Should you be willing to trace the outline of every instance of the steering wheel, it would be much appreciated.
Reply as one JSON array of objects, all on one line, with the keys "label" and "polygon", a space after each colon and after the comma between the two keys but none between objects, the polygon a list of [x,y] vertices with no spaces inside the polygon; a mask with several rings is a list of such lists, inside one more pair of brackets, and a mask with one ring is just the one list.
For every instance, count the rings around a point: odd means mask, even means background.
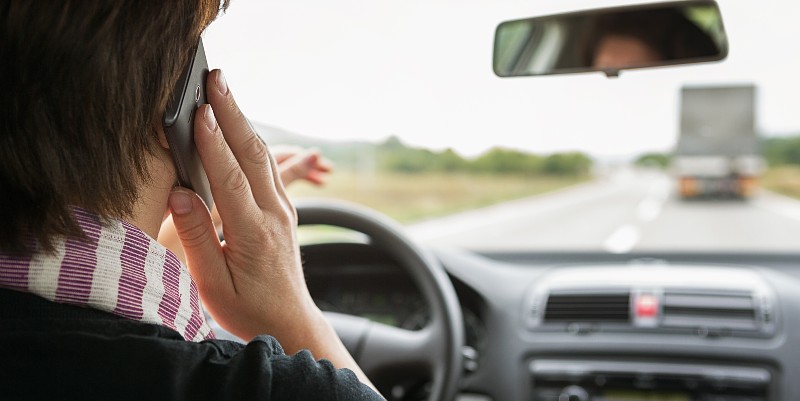
[{"label": "steering wheel", "polygon": [[421,292],[430,309],[430,321],[423,329],[414,331],[397,328],[356,316],[326,312],[326,316],[351,354],[368,377],[373,378],[375,374],[394,370],[398,371],[412,367],[417,374],[419,369],[426,369],[431,378],[430,400],[450,401],[454,398],[462,371],[462,351],[464,340],[463,320],[460,305],[452,284],[439,262],[406,238],[399,225],[389,218],[370,209],[341,201],[319,200],[296,201],[299,225],[324,225],[344,228],[364,234],[369,238],[370,245],[377,247],[391,256],[405,269]]}]

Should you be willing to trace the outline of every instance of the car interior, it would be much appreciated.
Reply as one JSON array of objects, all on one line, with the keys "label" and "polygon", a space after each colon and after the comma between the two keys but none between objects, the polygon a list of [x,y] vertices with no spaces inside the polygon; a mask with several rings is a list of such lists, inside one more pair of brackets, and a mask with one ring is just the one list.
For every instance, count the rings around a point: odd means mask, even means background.
[{"label": "car interior", "polygon": [[[778,247],[754,252],[737,242],[723,248],[683,247],[644,247],[624,250],[558,247],[527,249],[521,246],[488,246],[496,231],[510,239],[521,237],[524,216],[487,207],[470,216],[479,223],[465,224],[445,218],[409,227],[373,208],[344,200],[299,197],[295,201],[301,227],[323,227],[324,239],[307,240],[302,248],[306,278],[311,293],[365,373],[389,400],[533,401],[738,401],[795,400],[800,392],[800,331],[800,253],[795,249]],[[567,80],[604,74],[603,79],[624,81],[626,76],[670,69],[692,72],[690,65],[723,66],[737,44],[727,33],[726,1],[691,0],[579,9],[496,22],[492,52],[485,54],[497,79],[508,85],[544,80]],[[655,50],[659,56],[639,59],[630,53],[620,64],[598,64],[602,36],[633,20],[652,31],[667,23],[671,30],[654,36],[670,38],[672,47]],[[670,179],[660,175],[644,184],[642,195],[658,184],[664,199],[692,208],[697,218],[674,222],[673,236],[734,230],[724,222],[712,232],[703,218],[706,208],[758,207],[760,200],[681,200]],[[469,245],[425,240],[427,228],[471,238]],[[542,206],[541,215],[559,216],[554,210],[569,202],[555,197],[552,205]],[[565,237],[583,235],[567,223],[555,223]],[[612,192],[617,182],[611,178],[596,185]],[[621,230],[617,239],[623,242],[629,231]],[[641,25],[624,32],[642,32]]]}]

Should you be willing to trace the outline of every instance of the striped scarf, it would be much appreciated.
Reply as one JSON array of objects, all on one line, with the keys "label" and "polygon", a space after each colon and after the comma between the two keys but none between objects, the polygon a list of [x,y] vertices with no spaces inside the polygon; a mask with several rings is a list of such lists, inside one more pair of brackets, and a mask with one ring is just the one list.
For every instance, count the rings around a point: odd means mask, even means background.
[{"label": "striped scarf", "polygon": [[53,253],[36,252],[29,257],[13,257],[0,253],[0,287],[35,294],[53,302],[89,307],[141,322],[162,325],[179,332],[185,340],[194,342],[215,337],[205,320],[197,289],[187,269],[174,254],[133,225],[117,220],[101,221],[99,217],[82,209],[74,208],[74,216],[88,239],[70,238],[58,239]]}]

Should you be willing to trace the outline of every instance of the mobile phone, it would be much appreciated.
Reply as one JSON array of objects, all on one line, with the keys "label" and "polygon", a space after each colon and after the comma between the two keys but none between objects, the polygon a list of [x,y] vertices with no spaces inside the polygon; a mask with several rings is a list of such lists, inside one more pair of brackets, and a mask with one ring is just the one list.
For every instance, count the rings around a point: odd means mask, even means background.
[{"label": "mobile phone", "polygon": [[175,163],[180,185],[193,190],[202,198],[209,210],[213,207],[213,202],[209,182],[197,151],[194,138],[194,118],[197,108],[206,102],[206,81],[209,71],[202,41],[200,40],[197,47],[185,68],[173,91],[172,96],[163,117],[162,122],[168,143]]}]

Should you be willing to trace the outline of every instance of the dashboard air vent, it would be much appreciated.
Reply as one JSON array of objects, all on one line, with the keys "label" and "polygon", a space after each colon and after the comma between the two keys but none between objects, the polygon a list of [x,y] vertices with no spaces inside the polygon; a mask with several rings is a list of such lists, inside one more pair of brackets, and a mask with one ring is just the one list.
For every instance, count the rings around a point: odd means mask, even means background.
[{"label": "dashboard air vent", "polygon": [[663,318],[662,327],[701,327],[736,330],[758,330],[756,308],[752,294],[747,292],[739,293],[725,293],[721,294],[668,291],[664,293],[663,308]]},{"label": "dashboard air vent", "polygon": [[544,321],[549,323],[554,322],[628,322],[630,318],[630,295],[626,293],[596,294],[574,293],[551,293],[548,298],[544,317]]}]

